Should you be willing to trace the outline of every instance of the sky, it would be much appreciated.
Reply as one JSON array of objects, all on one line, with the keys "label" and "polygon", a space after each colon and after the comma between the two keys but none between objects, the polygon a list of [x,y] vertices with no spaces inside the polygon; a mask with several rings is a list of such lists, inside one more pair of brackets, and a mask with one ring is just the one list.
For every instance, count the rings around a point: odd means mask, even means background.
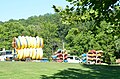
[{"label": "sky", "polygon": [[69,4],[65,1],[67,0],[0,0],[0,21],[7,21],[11,19],[16,19],[14,20],[22,19],[26,19],[31,16],[35,16],[36,14],[36,16],[43,15],[47,13],[54,13],[54,8],[53,10],[52,5],[55,5],[65,7],[66,4]]}]

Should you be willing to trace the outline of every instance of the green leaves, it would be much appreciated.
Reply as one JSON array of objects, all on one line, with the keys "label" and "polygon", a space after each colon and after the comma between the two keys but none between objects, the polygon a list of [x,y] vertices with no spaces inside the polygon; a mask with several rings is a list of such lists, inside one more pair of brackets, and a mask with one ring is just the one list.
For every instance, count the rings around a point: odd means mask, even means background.
[{"label": "green leaves", "polygon": [[120,6],[115,6],[116,11],[117,10],[120,10]]},{"label": "green leaves", "polygon": [[52,8],[54,8],[55,13],[56,12],[60,12],[58,8],[57,8],[54,4]]},{"label": "green leaves", "polygon": [[[114,27],[116,26],[109,24],[111,23],[107,23],[106,21],[101,21],[100,24],[99,28],[98,26],[94,26],[93,24],[95,23],[93,22],[94,23],[90,22],[79,23],[82,24],[78,26],[80,27],[75,28],[71,28],[73,29],[69,30],[67,37],[66,35],[66,41],[68,45],[68,49],[69,47],[71,51],[74,49],[81,54],[85,52],[88,52],[88,50],[93,50],[91,49],[99,50],[103,50],[105,55],[104,55],[106,63],[107,62],[114,62],[115,57],[119,58],[118,57],[118,56],[120,53],[119,54],[120,50],[119,39],[120,39],[119,35],[120,34],[116,35],[118,33],[117,30],[118,31],[117,27]],[[91,23],[92,25],[89,24]],[[116,51],[117,48],[117,53]],[[109,61],[107,60],[110,59]],[[77,30],[77,34],[76,32]],[[116,34],[115,32],[116,31]]]},{"label": "green leaves", "polygon": [[[120,39],[120,19],[120,5],[117,4],[119,3],[116,3],[118,0],[82,0],[65,0],[67,1],[71,4],[69,6],[67,5],[65,9],[63,9],[58,12],[61,16],[61,22],[67,25],[74,25],[74,28],[71,28],[68,33],[66,37],[66,41],[69,47],[68,48],[79,50],[81,52],[86,52],[91,49],[102,50],[103,50],[107,58],[111,61],[116,57],[114,56],[119,57],[117,56],[119,53],[116,55],[113,54],[116,53],[116,46],[114,45],[119,43],[114,41]],[[119,49],[119,45],[117,48],[118,49]],[[120,52],[120,50],[117,51]],[[94,25],[93,23],[94,21]],[[77,25],[77,29],[76,27]],[[90,23],[87,23],[88,22]]]},{"label": "green leaves", "polygon": [[[120,9],[118,3],[115,3],[119,0],[110,1],[112,0],[65,0],[67,1],[72,5],[68,6],[68,4],[65,9],[57,11],[56,12],[60,13],[62,17],[61,17],[64,24],[75,24],[81,21],[86,21],[95,20],[97,25],[101,24],[99,22],[103,20],[103,19],[107,21],[108,22],[109,20],[109,22],[118,24],[118,22],[115,22],[119,20],[120,13]],[[113,12],[116,12],[116,14],[113,14]],[[54,10],[57,10],[55,7]]]},{"label": "green leaves", "polygon": [[74,0],[67,0],[65,1],[71,2]]},{"label": "green leaves", "polygon": [[90,13],[93,14],[95,11],[92,9],[90,9]]}]

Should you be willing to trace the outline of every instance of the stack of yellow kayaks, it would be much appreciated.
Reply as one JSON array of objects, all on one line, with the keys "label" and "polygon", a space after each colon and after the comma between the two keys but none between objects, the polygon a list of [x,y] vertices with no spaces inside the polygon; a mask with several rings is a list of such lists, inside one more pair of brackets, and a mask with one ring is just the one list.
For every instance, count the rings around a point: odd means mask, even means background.
[{"label": "stack of yellow kayaks", "polygon": [[42,58],[43,56],[43,49],[42,51],[43,45],[43,39],[37,36],[38,37],[24,36],[18,36],[18,38],[15,37],[14,39],[13,37],[12,48],[13,46],[16,51],[17,57],[19,59],[23,59],[27,58],[36,59],[38,60]]}]

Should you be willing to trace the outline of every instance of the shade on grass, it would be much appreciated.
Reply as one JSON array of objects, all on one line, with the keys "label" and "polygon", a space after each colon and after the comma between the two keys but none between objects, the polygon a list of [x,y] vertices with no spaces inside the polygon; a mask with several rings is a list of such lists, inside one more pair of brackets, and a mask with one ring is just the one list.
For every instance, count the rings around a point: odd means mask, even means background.
[{"label": "shade on grass", "polygon": [[120,79],[120,66],[110,66],[94,65],[87,65],[77,64],[61,63],[49,62],[45,63],[41,62],[43,63],[37,62],[0,62],[0,79]]}]

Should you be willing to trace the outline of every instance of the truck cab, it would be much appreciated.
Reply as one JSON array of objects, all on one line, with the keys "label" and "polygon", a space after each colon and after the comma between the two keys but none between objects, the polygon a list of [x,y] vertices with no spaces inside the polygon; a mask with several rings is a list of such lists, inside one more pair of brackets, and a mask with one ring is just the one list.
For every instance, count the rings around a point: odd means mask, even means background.
[{"label": "truck cab", "polygon": [[79,57],[75,56],[68,56],[67,59],[68,63],[81,63],[82,61]]},{"label": "truck cab", "polygon": [[12,52],[11,50],[6,50],[4,51],[0,51],[0,61],[12,61],[13,57]]}]

